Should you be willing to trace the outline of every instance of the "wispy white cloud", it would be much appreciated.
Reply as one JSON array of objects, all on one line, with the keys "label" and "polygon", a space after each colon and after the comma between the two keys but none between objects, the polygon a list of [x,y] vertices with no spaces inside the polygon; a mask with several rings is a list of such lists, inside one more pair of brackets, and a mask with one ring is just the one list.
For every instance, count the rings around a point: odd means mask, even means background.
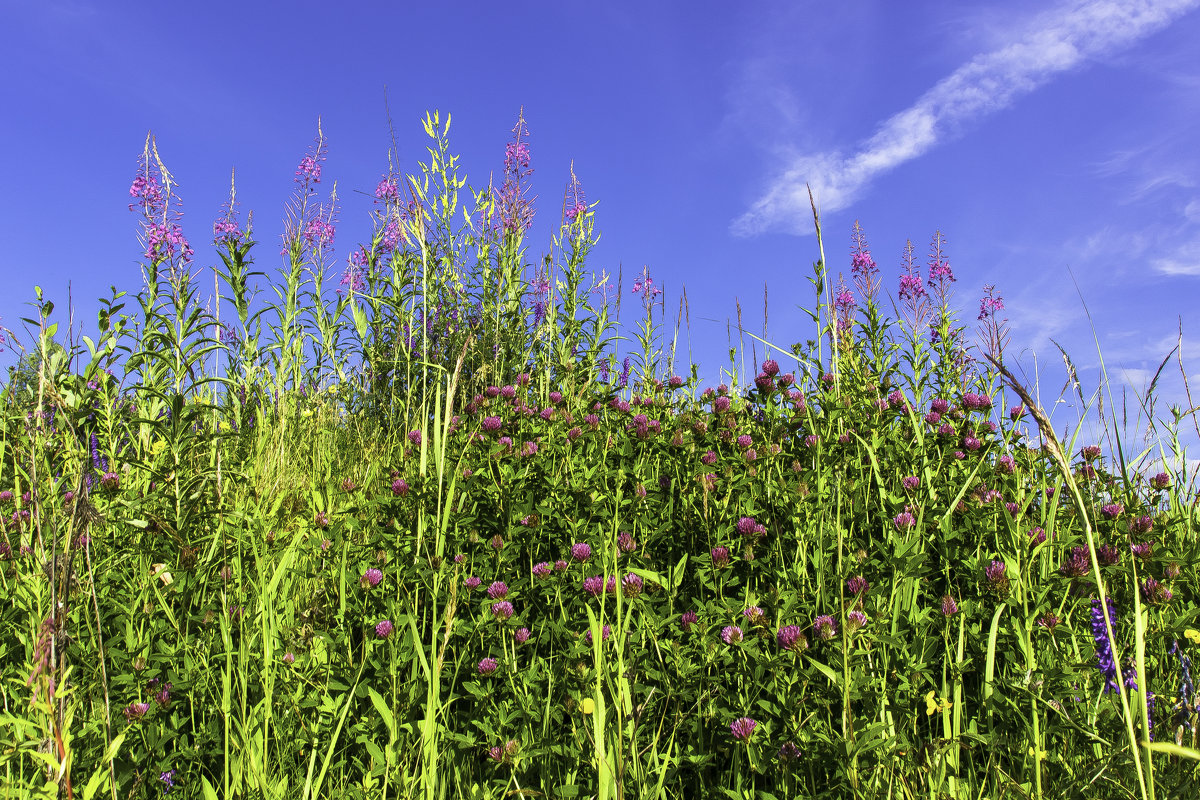
[{"label": "wispy white cloud", "polygon": [[808,233],[808,192],[805,184],[811,185],[822,210],[833,211],[845,208],[874,177],[920,156],[973,120],[1009,106],[1012,102],[1086,60],[1109,54],[1161,29],[1200,4],[1200,0],[1097,0],[1069,3],[1043,13],[1012,32],[1009,44],[978,56],[936,84],[908,108],[887,119],[858,151],[848,156],[839,151],[795,155],[753,206],[731,224],[731,230],[738,235],[755,235],[772,228]]}]

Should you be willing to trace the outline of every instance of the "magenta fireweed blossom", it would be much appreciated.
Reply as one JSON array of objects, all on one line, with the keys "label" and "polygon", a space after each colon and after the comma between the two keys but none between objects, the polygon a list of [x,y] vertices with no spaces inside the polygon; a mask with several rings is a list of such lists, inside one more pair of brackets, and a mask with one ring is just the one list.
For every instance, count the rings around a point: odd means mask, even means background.
[{"label": "magenta fireweed blossom", "polygon": [[375,587],[381,582],[383,575],[382,571],[376,568],[370,568],[365,571],[360,579],[360,584],[364,586]]},{"label": "magenta fireweed blossom", "polygon": [[478,673],[482,676],[489,676],[494,674],[497,670],[499,666],[499,662],[494,658],[488,657],[483,659],[478,663],[477,668]]},{"label": "magenta fireweed blossom", "polygon": [[748,741],[758,724],[754,719],[747,717],[743,717],[734,721],[730,726],[731,732],[735,739],[742,741]]},{"label": "magenta fireweed blossom", "polygon": [[514,608],[511,602],[505,600],[491,604],[491,612],[494,618],[501,620],[506,620],[512,617],[514,613]]},{"label": "magenta fireweed blossom", "polygon": [[744,638],[744,634],[741,628],[735,625],[732,625],[723,627],[721,635],[722,640],[728,645],[730,645],[742,642]]},{"label": "magenta fireweed blossom", "polygon": [[570,552],[572,559],[579,562],[586,562],[591,558],[592,552],[590,545],[583,543],[576,543],[571,546]]},{"label": "magenta fireweed blossom", "polygon": [[377,637],[386,639],[391,635],[394,629],[393,623],[387,619],[383,619],[375,626],[375,630]]},{"label": "magenta fireweed blossom", "polygon": [[505,598],[507,595],[509,590],[505,582],[497,581],[491,584],[487,590],[488,597],[494,600],[499,600]]}]

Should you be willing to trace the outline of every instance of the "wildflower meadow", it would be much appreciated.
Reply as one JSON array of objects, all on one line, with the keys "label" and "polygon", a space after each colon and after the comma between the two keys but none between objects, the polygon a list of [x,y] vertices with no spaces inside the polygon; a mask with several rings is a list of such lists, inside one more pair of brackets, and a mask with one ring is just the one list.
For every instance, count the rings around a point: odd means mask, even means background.
[{"label": "wildflower meadow", "polygon": [[[877,266],[863,230],[818,234],[811,272],[789,290],[808,315],[807,328],[734,352],[714,386],[679,355],[685,307],[668,307],[650,269],[617,276],[589,266],[599,212],[572,171],[545,256],[531,256],[526,238],[535,212],[530,144],[522,118],[505,148],[501,177],[480,189],[460,175],[447,116],[427,114],[428,156],[409,173],[385,172],[370,197],[374,236],[334,258],[339,200],[326,193],[324,136],[299,159],[281,231],[243,214],[233,188],[208,237],[184,230],[178,186],[151,138],[131,182],[129,203],[140,232],[143,284],[98,300],[95,325],[65,325],[63,305],[36,289],[23,336],[6,327],[2,346],[17,353],[0,410],[0,797],[201,798],[1142,798],[1195,796],[1198,703],[1190,670],[1199,645],[1195,487],[1181,442],[1193,412],[1134,404],[1153,444],[1128,437],[1113,417],[1098,440],[1056,433],[1012,354],[1000,287],[959,304],[945,237],[935,233],[926,258],[910,243],[898,265]],[[1111,401],[1074,383],[1081,409]]]}]

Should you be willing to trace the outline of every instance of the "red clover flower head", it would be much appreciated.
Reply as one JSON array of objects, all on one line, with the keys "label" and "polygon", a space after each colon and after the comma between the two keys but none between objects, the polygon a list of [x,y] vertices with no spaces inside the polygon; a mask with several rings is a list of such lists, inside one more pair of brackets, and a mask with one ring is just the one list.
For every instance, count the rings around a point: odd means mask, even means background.
[{"label": "red clover flower head", "polygon": [[1101,513],[1104,518],[1108,520],[1113,520],[1120,516],[1124,511],[1123,505],[1114,503],[1101,506]]},{"label": "red clover flower head", "polygon": [[402,478],[397,478],[392,482],[391,489],[394,496],[404,496],[408,494],[409,490],[408,484]]},{"label": "red clover flower head", "polygon": [[742,717],[731,723],[730,729],[733,737],[739,741],[748,741],[753,733],[758,724],[754,719],[747,717]]},{"label": "red clover flower head", "polygon": [[[607,640],[611,634],[611,627],[607,624],[602,627],[601,636],[602,642]],[[591,645],[594,640],[590,628],[584,635],[585,640],[588,645]]]},{"label": "red clover flower head", "polygon": [[634,598],[640,595],[644,587],[644,582],[642,578],[634,573],[628,573],[622,580],[622,590],[625,597]]},{"label": "red clover flower head", "polygon": [[376,568],[370,568],[365,571],[360,579],[360,584],[364,586],[375,587],[380,583],[383,577],[382,571]]},{"label": "red clover flower head", "polygon": [[698,623],[698,615],[693,611],[685,611],[681,616],[680,622],[685,632],[690,631],[691,626]]},{"label": "red clover flower head", "polygon": [[514,613],[514,608],[511,602],[506,600],[502,600],[492,604],[490,609],[493,617],[499,620],[506,620],[512,617]]},{"label": "red clover flower head", "polygon": [[730,562],[730,554],[728,549],[724,547],[713,547],[710,553],[711,558],[714,568],[720,569],[729,566]]},{"label": "red clover flower head", "polygon": [[953,616],[959,612],[959,608],[956,602],[952,596],[946,593],[941,600],[941,611],[944,617],[949,617]]},{"label": "red clover flower head", "polygon": [[914,491],[920,486],[920,479],[916,476],[908,476],[902,479],[903,488],[907,491]]},{"label": "red clover flower head", "polygon": [[755,606],[750,606],[743,610],[743,616],[747,624],[756,626],[761,625],[765,625],[766,621],[765,613],[761,607]]},{"label": "red clover flower head", "polygon": [[576,543],[571,546],[570,551],[572,559],[579,562],[586,562],[592,557],[592,550],[589,544],[583,543]]},{"label": "red clover flower head", "polygon": [[622,532],[619,536],[617,541],[618,549],[623,553],[629,553],[636,549],[636,544],[631,534],[627,532]]},{"label": "red clover flower head", "polygon": [[735,625],[729,625],[722,628],[721,639],[728,645],[740,643],[744,640],[744,634],[741,628]]},{"label": "red clover flower head", "polygon": [[145,702],[138,702],[129,704],[123,711],[127,721],[133,723],[143,721],[147,715],[150,709],[150,704]]},{"label": "red clover flower head", "polygon": [[468,591],[472,591],[481,585],[481,579],[476,576],[469,576],[464,582],[464,586]]},{"label": "red clover flower head", "polygon": [[549,562],[542,562],[535,565],[532,569],[532,575],[539,580],[547,578],[551,574],[552,566]]},{"label": "red clover flower head", "polygon": [[1168,488],[1171,484],[1171,479],[1169,475],[1163,471],[1150,478],[1150,483],[1153,489],[1162,490]]},{"label": "red clover flower head", "polygon": [[902,531],[911,528],[916,524],[916,520],[913,514],[909,511],[905,510],[893,518],[893,523],[897,529]]},{"label": "red clover flower head", "polygon": [[386,639],[391,635],[394,629],[393,623],[389,619],[384,619],[375,625],[375,630],[377,637]]},{"label": "red clover flower head", "polygon": [[855,576],[848,579],[846,583],[847,593],[856,598],[867,593],[870,589],[870,585],[864,577],[860,576]]},{"label": "red clover flower head", "polygon": [[491,676],[497,671],[499,664],[495,658],[488,657],[483,659],[478,663],[477,668],[478,673],[482,676]]},{"label": "red clover flower head", "polygon": [[592,597],[599,596],[604,590],[604,579],[600,576],[593,576],[584,580],[583,585],[583,589],[585,593]]},{"label": "red clover flower head", "polygon": [[494,600],[499,600],[505,598],[507,595],[509,590],[506,584],[502,581],[496,581],[491,584],[487,590],[488,597]]},{"label": "red clover flower head", "polygon": [[788,625],[779,629],[776,635],[776,639],[777,643],[781,648],[790,652],[800,652],[807,648],[807,639],[804,635],[799,626],[793,625]]},{"label": "red clover flower head", "polygon": [[837,635],[837,623],[833,621],[833,618],[827,614],[822,614],[813,620],[813,632],[817,638],[824,642],[827,642]]},{"label": "red clover flower head", "polygon": [[1154,524],[1152,518],[1147,515],[1141,515],[1130,522],[1130,533],[1146,533],[1153,529]]},{"label": "red clover flower head", "polygon": [[527,627],[523,627],[514,632],[514,639],[517,644],[524,644],[530,637],[531,633]]}]

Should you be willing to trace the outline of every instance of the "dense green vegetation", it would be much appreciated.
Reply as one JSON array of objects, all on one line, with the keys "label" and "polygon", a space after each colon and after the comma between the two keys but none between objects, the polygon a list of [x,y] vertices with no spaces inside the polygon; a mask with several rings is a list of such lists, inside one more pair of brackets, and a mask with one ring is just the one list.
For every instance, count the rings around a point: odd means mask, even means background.
[{"label": "dense green vegetation", "polygon": [[[412,176],[387,175],[375,190],[375,234],[340,273],[331,266],[334,207],[317,199],[324,141],[303,157],[285,227],[284,268],[270,276],[256,269],[256,244],[232,201],[215,226],[217,293],[181,231],[174,185],[151,142],[131,193],[143,216],[145,285],[135,296],[113,291],[90,338],[65,335],[39,289],[34,341],[5,386],[0,421],[0,796],[185,797],[1124,797],[1186,797],[1195,779],[1196,705],[1189,668],[1197,644],[1195,510],[1180,452],[1128,453],[1122,441],[1061,443],[1005,362],[1003,303],[991,288],[979,303],[979,344],[957,316],[940,235],[923,272],[909,248],[893,306],[857,226],[846,282],[833,281],[823,255],[812,268],[812,329],[784,345],[758,340],[766,356],[751,383],[701,387],[690,364],[681,368],[653,278],[644,270],[633,286],[638,324],[624,337],[614,319],[622,290],[586,271],[596,215],[572,174],[550,256],[527,264],[529,153],[521,122],[507,148],[503,185],[474,192],[458,174],[444,121],[428,116],[429,157]],[[1155,425],[1172,444],[1179,416]]]}]

